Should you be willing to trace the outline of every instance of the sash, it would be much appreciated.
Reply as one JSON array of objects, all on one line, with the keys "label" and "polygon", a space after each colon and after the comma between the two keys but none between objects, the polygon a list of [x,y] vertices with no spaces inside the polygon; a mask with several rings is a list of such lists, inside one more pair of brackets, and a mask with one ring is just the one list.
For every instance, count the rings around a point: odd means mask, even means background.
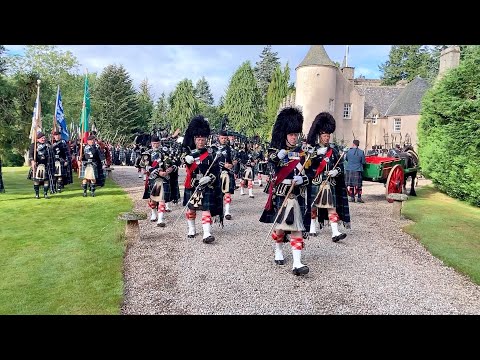
[{"label": "sash", "polygon": [[270,182],[270,186],[268,191],[269,195],[265,206],[265,210],[270,211],[273,207],[273,203],[272,199],[273,195],[273,188],[281,182],[287,177],[289,173],[293,171],[296,166],[300,163],[300,159],[295,159],[282,168],[281,169],[277,175],[274,182]]},{"label": "sash", "polygon": [[323,171],[326,166],[327,161],[326,163],[325,159],[330,157],[333,151],[333,148],[330,148],[327,152],[319,165],[315,174],[315,178]]},{"label": "sash", "polygon": [[[192,188],[191,185],[191,181],[193,173],[198,166],[197,162],[195,160],[191,165],[186,167],[186,176],[184,184],[185,188],[189,189]],[[209,155],[208,151],[206,151],[200,155],[199,158],[200,162],[201,162]]]}]

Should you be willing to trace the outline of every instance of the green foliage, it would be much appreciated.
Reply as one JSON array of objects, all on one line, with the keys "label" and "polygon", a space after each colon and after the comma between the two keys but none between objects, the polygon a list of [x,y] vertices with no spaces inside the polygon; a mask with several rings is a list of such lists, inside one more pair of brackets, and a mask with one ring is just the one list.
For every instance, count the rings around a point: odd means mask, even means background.
[{"label": "green foliage", "polygon": [[205,78],[206,77],[203,77],[197,81],[195,88],[195,95],[199,103],[203,103],[207,105],[212,106],[214,105],[214,99],[210,89],[209,84]]},{"label": "green foliage", "polygon": [[271,45],[267,45],[263,50],[260,56],[261,60],[257,62],[254,69],[254,73],[260,93],[262,101],[263,102],[266,97],[269,85],[272,79],[273,74],[276,68],[281,65],[278,57],[278,53],[271,50]]},{"label": "green foliage", "polygon": [[262,101],[260,93],[249,61],[245,61],[238,69],[232,77],[230,81],[225,99],[224,107],[224,111],[228,117],[231,125],[237,131],[248,136],[252,136],[257,134],[257,129],[261,124],[260,113]]},{"label": "green foliage", "polygon": [[401,80],[407,80],[408,82],[414,79],[417,75],[425,79],[429,77],[429,71],[431,68],[432,59],[428,47],[421,45],[393,45],[389,54],[389,59],[383,64],[379,65],[379,69],[382,73],[382,85],[394,85]]},{"label": "green foliage", "polygon": [[7,63],[5,58],[3,54],[5,51],[5,47],[2,45],[0,45],[0,75],[4,73],[7,69]]},{"label": "green foliage", "polygon": [[94,122],[98,130],[99,135],[104,139],[110,142],[118,141],[121,139],[130,138],[137,128],[141,128],[141,121],[139,111],[139,102],[130,76],[123,66],[109,65],[102,72],[98,79],[95,87],[92,92],[92,103],[96,103],[96,111],[92,110],[92,114],[95,114]]},{"label": "green foliage", "polygon": [[168,119],[171,120],[171,127],[170,129],[172,132],[179,128],[182,134],[185,131],[191,119],[195,116],[199,114],[199,107],[198,102],[195,96],[195,90],[192,81],[188,79],[185,79],[177,84],[177,86],[170,96],[170,110],[168,115]]},{"label": "green foliage", "polygon": [[467,201],[473,205],[480,206],[480,122],[479,118],[480,108],[480,47],[470,48],[464,59],[457,68],[452,69],[425,94],[422,104],[421,118],[418,127],[419,149],[422,171],[439,189],[452,197]]},{"label": "green foliage", "polygon": [[148,131],[149,125],[152,121],[154,106],[152,98],[150,91],[151,85],[149,85],[148,80],[146,79],[141,82],[140,86],[140,90],[137,96],[138,97],[139,111],[139,122],[138,124],[139,130]]},{"label": "green foliage", "polygon": [[160,129],[166,128],[169,124],[168,118],[167,118],[169,110],[169,103],[164,93],[162,93],[154,107],[152,118],[149,127],[150,129],[155,128],[162,128]]},{"label": "green foliage", "polygon": [[34,199],[34,192],[32,182],[26,179],[28,168],[8,168],[3,169],[3,178],[6,192],[1,194],[0,209],[2,224],[0,231],[0,265],[2,272],[0,280],[0,314],[61,314],[65,315],[102,314],[120,314],[123,292],[122,270],[125,247],[125,239],[124,235],[125,223],[116,219],[119,213],[131,210],[132,202],[122,189],[107,178],[105,187],[97,189],[96,197],[83,198],[77,174],[74,178],[75,183],[66,186],[64,193],[51,195],[50,199]]},{"label": "green foliage", "polygon": [[272,130],[278,113],[280,104],[288,94],[288,86],[290,78],[290,69],[287,62],[283,73],[279,65],[273,74],[272,79],[267,92],[265,120],[261,127],[261,134],[259,134],[263,139],[268,140],[270,139]]},{"label": "green foliage", "polygon": [[210,125],[211,130],[218,129],[220,128],[220,124],[223,117],[223,116],[215,106],[210,106],[203,103],[199,103],[199,113],[203,115],[206,119],[207,118]]}]

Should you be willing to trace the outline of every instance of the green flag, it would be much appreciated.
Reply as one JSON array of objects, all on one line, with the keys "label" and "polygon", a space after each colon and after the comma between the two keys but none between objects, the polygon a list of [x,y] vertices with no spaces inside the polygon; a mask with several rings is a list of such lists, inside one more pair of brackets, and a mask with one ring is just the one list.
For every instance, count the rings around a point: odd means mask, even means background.
[{"label": "green flag", "polygon": [[85,75],[84,95],[81,115],[79,127],[80,127],[80,131],[84,133],[83,142],[86,142],[86,139],[89,135],[89,131],[90,131],[89,127],[90,105],[90,96],[88,84],[88,74]]}]

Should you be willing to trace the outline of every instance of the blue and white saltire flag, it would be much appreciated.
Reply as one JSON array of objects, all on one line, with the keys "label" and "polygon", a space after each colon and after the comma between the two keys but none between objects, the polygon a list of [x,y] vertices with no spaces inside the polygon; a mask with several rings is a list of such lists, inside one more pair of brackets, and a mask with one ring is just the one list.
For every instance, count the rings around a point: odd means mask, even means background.
[{"label": "blue and white saltire flag", "polygon": [[58,85],[55,112],[55,116],[57,124],[60,128],[61,136],[63,140],[68,141],[70,137],[65,118],[63,107],[60,90],[59,86]]}]

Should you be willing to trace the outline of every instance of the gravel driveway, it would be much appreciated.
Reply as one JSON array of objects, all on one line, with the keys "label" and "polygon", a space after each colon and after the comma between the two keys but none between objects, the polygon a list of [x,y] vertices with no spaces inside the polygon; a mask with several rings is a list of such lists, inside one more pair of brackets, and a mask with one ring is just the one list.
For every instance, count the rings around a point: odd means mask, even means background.
[{"label": "gravel driveway", "polygon": [[[140,221],[141,240],[127,248],[124,260],[124,302],[121,310],[122,314],[376,314],[480,314],[480,288],[430,254],[412,237],[402,232],[400,228],[410,222],[406,219],[394,220],[390,217],[392,205],[385,200],[384,187],[381,183],[364,182],[364,204],[350,203],[352,229],[340,229],[349,235],[338,243],[332,243],[330,228],[322,229],[317,237],[309,237],[302,255],[302,262],[309,266],[310,273],[300,278],[291,273],[292,258],[289,244],[285,244],[286,266],[277,266],[273,261],[273,240],[265,237],[271,226],[258,221],[267,197],[259,186],[254,187],[254,199],[235,193],[232,198],[231,212],[233,219],[225,222],[223,230],[216,224],[212,224],[212,233],[216,239],[213,244],[204,244],[201,239],[201,216],[197,216],[197,230],[200,234],[194,239],[187,239],[187,226],[181,203],[172,206],[173,211],[166,214],[167,227],[161,229],[149,221]],[[135,201],[135,210],[151,213],[143,199],[143,184],[134,167],[115,166],[112,177]],[[180,183],[183,184],[184,170],[180,169]],[[425,184],[428,180],[420,180],[419,185]]]}]

